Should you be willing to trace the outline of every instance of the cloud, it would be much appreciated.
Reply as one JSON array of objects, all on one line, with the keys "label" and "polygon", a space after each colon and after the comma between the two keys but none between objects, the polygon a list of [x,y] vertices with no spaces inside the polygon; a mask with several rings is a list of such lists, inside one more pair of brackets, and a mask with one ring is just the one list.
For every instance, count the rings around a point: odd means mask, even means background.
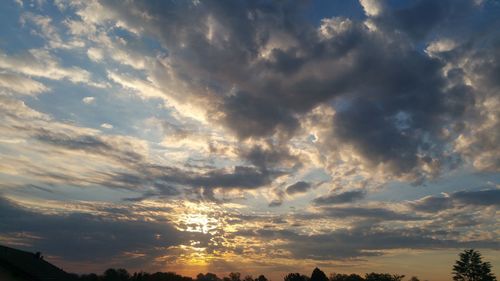
[{"label": "cloud", "polygon": [[428,196],[419,200],[414,203],[413,208],[420,211],[429,212],[434,212],[438,211],[452,207],[452,203],[450,199],[446,197],[440,197]]},{"label": "cloud", "polygon": [[410,206],[414,209],[418,211],[431,213],[459,207],[462,206],[496,206],[500,205],[500,189],[488,189],[484,190],[459,191],[443,195],[445,196],[427,196],[418,200],[410,202]]},{"label": "cloud", "polygon": [[4,88],[10,91],[13,91],[19,94],[24,95],[33,96],[45,92],[49,90],[45,85],[39,82],[29,78],[22,76],[6,72],[0,72],[0,88]]},{"label": "cloud", "polygon": [[91,104],[95,102],[95,97],[89,96],[88,97],[84,97],[82,100],[83,103],[87,104]]},{"label": "cloud", "polygon": [[[497,189],[452,192],[442,196],[429,196],[410,202],[374,202],[365,194],[371,188],[393,182],[419,184],[461,166],[495,173],[499,168],[499,78],[498,24],[491,20],[497,11],[486,2],[478,5],[466,0],[416,1],[392,5],[394,1],[359,1],[366,15],[359,18],[342,15],[311,21],[302,4],[283,1],[142,1],[90,0],[56,4],[64,16],[62,22],[52,15],[23,13],[24,31],[37,36],[35,49],[0,51],[0,130],[2,189],[8,193],[51,196],[80,196],[94,189],[116,189],[103,195],[126,194],[107,210],[93,201],[85,211],[70,211],[61,203],[36,207],[23,205],[26,201],[0,199],[0,239],[19,239],[52,254],[75,261],[92,259],[92,250],[100,262],[119,258],[132,264],[151,264],[163,268],[168,261],[178,265],[195,264],[200,252],[209,269],[221,261],[241,257],[257,265],[261,259],[280,265],[325,260],[356,260],[398,249],[425,249],[467,247],[498,249],[496,226]],[[265,207],[280,207],[290,198],[289,211],[273,213]],[[178,229],[210,229],[207,235],[189,234]],[[51,104],[53,97],[36,95],[50,90],[62,104]],[[119,110],[101,110],[111,103]],[[208,217],[205,209],[218,214]],[[93,109],[99,109],[99,116],[92,115]],[[313,195],[316,187],[322,196]],[[482,17],[477,23],[470,17]],[[53,9],[39,9],[42,14]]]},{"label": "cloud", "polygon": [[292,195],[300,193],[304,193],[308,191],[311,187],[310,183],[302,181],[300,181],[291,185],[286,188],[286,193],[290,195]]},{"label": "cloud", "polygon": [[48,16],[37,15],[30,12],[25,12],[27,13],[22,14],[20,20],[21,24],[24,26],[28,23],[32,23],[35,28],[31,32],[45,39],[50,48],[59,48],[66,49],[79,48],[84,47],[84,43],[81,41],[75,40],[67,42],[64,42],[60,35],[60,33],[57,29],[52,22],[52,18]]},{"label": "cloud", "polygon": [[351,207],[325,207],[321,208],[321,215],[325,215],[332,218],[336,217],[339,218],[351,217],[364,218],[384,221],[399,220],[405,221],[412,220],[419,220],[423,218],[421,217],[412,215],[401,212],[391,210],[391,209],[376,207],[359,207],[353,206]]},{"label": "cloud", "polygon": [[136,144],[125,139],[105,137],[95,135],[54,133],[48,131],[40,130],[34,134],[34,138],[41,142],[61,149],[74,150],[103,156],[118,163],[127,163],[123,165],[136,171],[131,173],[121,172],[113,172],[108,175],[109,179],[101,184],[110,187],[122,187],[135,189],[144,186],[155,186],[162,195],[169,193],[171,188],[163,188],[172,184],[195,188],[201,188],[208,190],[219,188],[228,189],[256,189],[270,183],[273,177],[277,176],[280,172],[268,171],[262,171],[252,167],[238,166],[228,169],[212,169],[206,172],[194,172],[162,165],[151,165],[146,160],[144,154]]},{"label": "cloud", "polygon": [[315,205],[323,205],[338,204],[349,203],[357,201],[362,199],[366,196],[366,192],[362,190],[356,190],[352,191],[348,191],[341,193],[337,194],[333,194],[333,193],[323,196],[314,199],[313,202]]},{"label": "cloud", "polygon": [[[4,135],[12,139],[19,139],[26,143],[37,143],[38,150],[29,152],[40,161],[28,163],[27,160],[10,157],[3,159],[11,164],[15,163],[26,168],[8,172],[16,174],[21,171],[40,183],[79,186],[97,185],[110,188],[120,188],[144,192],[146,198],[152,196],[179,196],[184,190],[187,194],[202,190],[207,200],[215,200],[214,191],[219,189],[228,191],[233,190],[252,190],[267,186],[277,177],[285,173],[272,168],[247,165],[236,165],[219,168],[208,165],[176,167],[170,163],[152,161],[149,157],[149,146],[147,142],[136,138],[117,135],[108,135],[98,130],[60,122],[27,106],[22,102],[7,97],[0,104],[3,108],[1,117],[4,121],[1,128]],[[24,145],[10,144],[12,150],[19,151],[28,148]]]},{"label": "cloud", "polygon": [[383,11],[383,1],[379,0],[361,0],[359,1],[363,8],[367,16],[379,16]]},{"label": "cloud", "polygon": [[108,123],[104,123],[99,126],[105,129],[112,129],[113,127],[114,126]]},{"label": "cloud", "polygon": [[[68,16],[61,22],[46,15],[24,14],[25,26],[44,40],[40,49],[0,52],[0,123],[2,158],[0,172],[5,176],[0,188],[12,192],[60,196],[56,190],[118,189],[122,206],[95,207],[62,212],[66,204],[35,203],[29,207],[0,197],[0,239],[16,237],[54,255],[77,261],[96,258],[103,262],[117,257],[134,265],[139,259],[126,257],[143,255],[142,264],[174,262],[195,264],[182,251],[207,254],[205,261],[236,260],[267,260],[281,264],[295,259],[326,260],[355,260],[385,254],[388,250],[469,247],[499,248],[496,230],[497,189],[452,192],[442,196],[429,196],[410,202],[374,202],[366,195],[370,188],[396,181],[402,184],[423,182],[461,166],[492,172],[499,171],[499,78],[498,25],[482,14],[490,9],[471,6],[472,1],[414,1],[393,6],[391,1],[360,1],[366,15],[361,19],[339,16],[311,21],[304,13],[303,6],[291,2],[249,1],[143,1],[89,0],[56,5]],[[30,97],[48,91],[48,86],[65,91],[68,82],[109,88],[80,92],[81,84],[62,99],[67,120],[43,96],[38,101]],[[329,193],[311,200],[311,191],[319,181],[332,189]],[[287,197],[295,199],[288,212],[270,213],[268,207],[282,206]],[[101,108],[110,102],[122,112],[132,112],[117,119]],[[211,229],[204,236],[180,231],[180,229]],[[470,16],[484,18],[484,23],[468,28]],[[101,116],[86,116],[90,109],[99,109]],[[112,120],[122,135],[116,135],[112,125],[101,120]],[[77,111],[70,113],[72,98],[76,98]],[[192,240],[200,242],[200,248],[190,250]],[[219,214],[205,217],[204,208]],[[189,211],[190,204],[201,208]],[[96,82],[94,73],[104,81]]]},{"label": "cloud", "polygon": [[[462,156],[475,159],[475,167],[484,170],[497,169],[494,145],[483,145],[470,134],[459,135],[478,128],[467,113],[475,106],[470,89],[464,81],[452,81],[442,73],[449,61],[442,56],[430,56],[417,48],[415,42],[434,30],[446,30],[439,24],[449,19],[459,20],[461,13],[453,12],[469,5],[468,1],[436,3],[421,0],[397,9],[381,1],[360,1],[368,17],[365,21],[340,17],[323,19],[318,27],[306,21],[297,6],[281,3],[268,4],[244,2],[227,5],[211,2],[201,4],[169,2],[154,6],[149,3],[119,3],[111,1],[77,3],[71,6],[77,17],[64,22],[71,35],[92,43],[87,53],[96,63],[107,57],[144,72],[140,79],[116,69],[107,69],[107,78],[145,99],[161,99],[180,113],[217,128],[221,126],[246,144],[257,141],[273,143],[267,147],[257,145],[235,149],[243,160],[260,168],[285,168],[288,173],[313,164],[324,165],[331,174],[342,166],[358,166],[364,177],[384,181],[396,178],[417,183],[460,165]],[[31,50],[26,54],[4,55],[4,67],[18,68],[23,57],[41,58],[60,68],[57,60],[48,51]],[[63,67],[64,71],[52,71],[51,77],[76,81],[90,81],[90,74],[82,69]],[[312,156],[308,159],[290,149],[309,131],[317,131],[314,143],[306,143]],[[25,13],[26,20],[43,22],[46,38],[53,37],[59,30],[52,28],[53,20]],[[333,112],[320,124],[307,121],[321,106]],[[153,51],[141,45],[142,38],[158,42]],[[494,114],[485,115],[482,124],[486,125],[491,120],[489,128],[495,128]],[[434,39],[427,44],[430,55],[443,39]],[[105,30],[117,28],[134,36],[118,36]],[[18,70],[26,74],[44,76],[38,72]],[[425,25],[417,20],[426,15],[429,20]],[[366,28],[368,19],[377,29]],[[454,131],[443,138],[443,130]],[[341,158],[343,165],[331,165]],[[467,13],[478,12],[475,5]],[[472,153],[487,147],[485,153]],[[460,125],[470,121],[470,128]],[[313,158],[325,161],[312,163]],[[491,104],[486,112],[493,112]],[[452,151],[450,143],[457,144]]]},{"label": "cloud", "polygon": [[269,141],[263,141],[265,142],[240,147],[238,153],[239,157],[247,161],[257,167],[264,170],[278,168],[284,169],[286,167],[291,170],[295,170],[301,167],[302,165],[300,156],[294,153],[288,148],[285,146],[276,145]]},{"label": "cloud", "polygon": [[489,189],[491,190],[469,191],[462,191],[454,192],[450,197],[464,204],[476,205],[483,206],[496,206],[500,205],[500,189]]},{"label": "cloud", "polygon": [[[432,1],[422,1],[403,9],[387,8],[378,1],[363,1],[363,7],[380,28],[376,30],[368,29],[364,22],[340,18],[326,19],[317,27],[305,22],[297,8],[283,3],[262,4],[249,2],[227,5],[211,2],[200,4],[168,2],[153,7],[148,3],[129,3],[118,5],[112,1],[99,2],[106,14],[88,15],[89,9],[97,4],[90,4],[81,10],[82,20],[97,25],[106,25],[109,20],[135,34],[146,34],[157,39],[168,52],[165,57],[157,58],[157,63],[144,66],[149,81],[131,83],[116,73],[110,75],[111,79],[139,92],[145,98],[163,97],[171,102],[189,105],[200,112],[200,119],[223,126],[241,140],[268,139],[280,139],[280,147],[287,147],[289,140],[307,130],[301,121],[320,105],[332,106],[335,112],[322,132],[316,145],[334,155],[349,147],[362,167],[388,177],[394,176],[418,182],[422,179],[436,177],[443,170],[456,165],[456,158],[444,156],[449,154],[448,140],[442,140],[440,129],[460,122],[464,112],[463,107],[474,106],[462,90],[446,88],[448,82],[441,72],[446,63],[415,49],[415,44],[394,32],[394,28],[406,32],[412,37],[422,37],[444,17],[457,17],[444,9],[454,3],[435,4],[438,9],[430,16],[429,26],[419,26],[410,19],[418,18]],[[139,11],[149,19],[147,21],[128,11]],[[164,12],[174,11],[173,16],[165,17]],[[382,20],[381,14],[387,15],[387,21]],[[189,18],[178,18],[181,13]],[[461,110],[455,105],[463,105]]]},{"label": "cloud", "polygon": [[94,61],[99,61],[103,59],[103,54],[102,50],[101,50],[97,48],[90,48],[87,50],[87,54],[90,59]]},{"label": "cloud", "polygon": [[[213,1],[196,5],[190,2],[166,2],[155,6],[150,3],[119,3],[110,0],[81,2],[66,7],[75,13],[75,17],[62,23],[71,36],[90,43],[87,54],[98,63],[108,57],[141,73],[140,79],[121,69],[105,68],[107,79],[137,94],[144,99],[162,99],[166,107],[174,106],[182,117],[191,117],[217,130],[232,133],[241,143],[231,145],[242,163],[233,163],[223,181],[230,182],[229,175],[239,178],[239,184],[220,184],[225,188],[237,186],[250,189],[269,185],[279,175],[319,166],[332,175],[355,166],[357,174],[375,181],[402,180],[420,183],[460,164],[462,155],[470,159],[478,169],[494,170],[497,166],[493,133],[489,138],[475,138],[471,131],[483,127],[484,134],[497,126],[494,111],[495,99],[491,96],[481,104],[487,113],[480,118],[471,118],[470,112],[478,110],[465,79],[452,79],[443,70],[466,52],[457,40],[453,49],[439,48],[439,54],[431,56],[419,49],[415,43],[437,28],[446,19],[460,19],[451,7],[466,7],[468,2],[434,4],[430,1],[419,1],[397,8],[381,1],[360,1],[368,17],[362,21],[341,17],[322,19],[318,27],[304,19],[298,6],[285,3],[263,3],[241,2],[224,5]],[[32,49],[27,51],[0,56],[0,67],[19,73],[36,77],[94,84],[88,71],[80,68],[63,66],[49,49]],[[64,42],[53,18],[26,13],[24,21],[43,23],[39,33],[51,42]],[[262,179],[253,181],[238,177],[241,167],[254,171]],[[422,26],[414,20],[433,7],[428,25]],[[178,184],[198,185],[207,173],[202,171],[197,181],[177,178]],[[445,39],[437,37],[423,45],[433,50]],[[493,67],[482,67],[478,73],[485,77],[496,72]],[[476,60],[484,59],[486,53],[494,57],[485,44],[486,52],[471,55]],[[153,50],[140,44],[146,39],[155,41]],[[377,29],[368,28],[365,20],[371,20]],[[320,111],[329,113],[316,123]],[[206,179],[206,188],[213,189],[215,185]],[[314,135],[314,141],[303,141],[308,135]],[[478,12],[474,6],[468,13]],[[213,176],[220,176],[220,168]],[[84,103],[93,101],[84,97]],[[113,29],[122,30],[116,35]]]},{"label": "cloud", "polygon": [[278,240],[285,241],[283,248],[291,254],[295,259],[334,260],[351,260],[366,257],[382,255],[385,250],[396,249],[429,249],[436,248],[479,247],[488,247],[499,248],[499,244],[492,240],[472,241],[461,241],[457,239],[449,239],[438,237],[445,233],[439,234],[432,231],[415,228],[386,229],[380,228],[376,225],[370,225],[366,226],[360,225],[348,229],[342,228],[330,232],[318,234],[300,234],[287,230],[269,230],[263,229],[250,232],[243,232],[239,235],[262,237],[267,240]]},{"label": "cloud", "polygon": [[32,49],[28,51],[15,54],[9,55],[0,51],[0,69],[5,69],[14,72],[26,75],[54,80],[66,79],[75,83],[84,83],[96,87],[104,87],[104,85],[95,82],[91,80],[91,74],[87,71],[78,67],[64,67],[60,65],[59,61],[46,50],[42,49]]},{"label": "cloud", "polygon": [[[473,89],[475,103],[474,107],[468,109],[469,116],[465,121],[463,125],[464,129],[460,133],[454,142],[456,152],[461,154],[475,168],[481,171],[498,172],[500,167],[500,148],[499,144],[500,136],[499,130],[500,124],[498,117],[500,111],[498,106],[499,102],[498,97],[496,94],[500,88],[500,85],[495,77],[499,74],[499,70],[497,66],[500,61],[500,54],[497,43],[493,44],[490,48],[486,49],[482,46],[494,38],[498,38],[500,35],[497,31],[491,33],[485,34],[476,39],[439,56],[440,58],[450,60],[451,66],[450,73],[452,73],[454,79],[460,79],[466,81]],[[462,65],[460,61],[467,61],[468,63]]]},{"label": "cloud", "polygon": [[446,26],[451,24],[461,22],[464,16],[469,15],[471,12],[478,11],[478,5],[472,0],[463,0],[453,1],[447,0],[438,2],[429,0],[412,1],[411,3],[400,8],[390,8],[381,6],[381,1],[360,1],[365,9],[367,15],[371,17],[369,23],[386,32],[398,32],[412,40],[423,40],[435,30],[446,30],[444,27],[455,30],[456,26]]},{"label": "cloud", "polygon": [[161,255],[155,250],[159,247],[166,250],[171,247],[187,243],[192,239],[196,239],[202,243],[206,243],[207,235],[183,232],[176,229],[172,223],[164,218],[156,217],[147,220],[130,211],[122,208],[120,218],[111,216],[105,212],[98,214],[91,214],[72,211],[62,214],[56,213],[49,214],[28,209],[20,205],[15,201],[0,197],[0,215],[1,235],[23,234],[25,242],[29,245],[29,249],[35,249],[41,251],[46,255],[58,258],[68,262],[72,261],[108,263],[116,258],[120,257],[123,263],[129,262],[126,254],[133,252],[149,255],[148,258],[151,263],[157,255]]},{"label": "cloud", "polygon": [[133,142],[129,142],[125,139],[104,137],[88,134],[82,134],[77,131],[75,132],[54,132],[43,129],[35,130],[33,137],[40,142],[56,147],[71,150],[80,150],[89,153],[102,154],[117,158],[118,161],[125,161],[129,163],[136,163],[142,160],[143,156],[141,151],[133,151],[140,148]]}]

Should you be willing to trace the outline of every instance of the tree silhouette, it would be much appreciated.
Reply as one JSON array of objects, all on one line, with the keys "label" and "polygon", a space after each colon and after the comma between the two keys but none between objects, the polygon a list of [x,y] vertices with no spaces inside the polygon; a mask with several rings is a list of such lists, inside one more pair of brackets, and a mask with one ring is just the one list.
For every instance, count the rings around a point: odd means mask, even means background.
[{"label": "tree silhouette", "polygon": [[325,273],[318,268],[316,267],[313,271],[311,275],[310,281],[329,281]]},{"label": "tree silhouette", "polygon": [[199,281],[221,281],[221,280],[216,274],[212,273],[208,273],[204,274],[200,273],[199,275],[198,273],[196,280]]},{"label": "tree silhouette", "polygon": [[230,281],[241,281],[241,274],[238,272],[231,272],[230,274],[229,272],[229,277]]},{"label": "tree silhouette", "polygon": [[99,280],[99,276],[98,275],[94,273],[89,273],[91,274],[85,274],[80,276],[79,280],[84,281],[97,281]]},{"label": "tree silhouette", "polygon": [[111,269],[107,269],[104,273],[103,278],[104,281],[128,281],[130,277],[130,274],[124,269],[115,269],[109,268]]},{"label": "tree silhouette", "polygon": [[346,274],[342,274],[334,273],[330,275],[330,281],[364,281],[364,278],[359,275],[355,274],[349,274],[351,275]]},{"label": "tree silhouette", "polygon": [[456,281],[496,281],[496,278],[492,272],[491,274],[491,264],[488,262],[482,262],[481,254],[473,249],[468,249],[459,254],[459,260],[456,261],[453,267],[453,279]]},{"label": "tree silhouette", "polygon": [[299,273],[290,273],[284,277],[284,281],[309,281],[309,277],[305,276],[306,275],[302,275]]},{"label": "tree silhouette", "polygon": [[255,279],[255,281],[268,281],[268,279],[263,275],[259,275],[258,278]]},{"label": "tree silhouette", "polygon": [[371,272],[373,273],[366,274],[365,279],[367,281],[400,281],[406,276],[404,275],[399,275],[395,274],[393,275],[386,273],[375,273]]}]

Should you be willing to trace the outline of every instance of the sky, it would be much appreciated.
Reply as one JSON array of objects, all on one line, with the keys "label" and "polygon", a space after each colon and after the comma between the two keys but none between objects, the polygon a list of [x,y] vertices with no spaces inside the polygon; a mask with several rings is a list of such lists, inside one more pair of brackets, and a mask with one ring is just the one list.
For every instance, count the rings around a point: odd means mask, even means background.
[{"label": "sky", "polygon": [[157,1],[83,0],[5,0],[0,2],[0,244],[43,253],[46,259],[71,272],[101,272],[110,267],[122,267],[132,271],[171,271],[195,277],[198,272],[264,274],[275,281],[291,271],[309,274],[316,265],[328,273],[391,272],[432,280],[450,280],[453,263],[462,249],[478,249],[500,274],[500,2],[495,0],[358,0],[305,1],[173,0]]}]

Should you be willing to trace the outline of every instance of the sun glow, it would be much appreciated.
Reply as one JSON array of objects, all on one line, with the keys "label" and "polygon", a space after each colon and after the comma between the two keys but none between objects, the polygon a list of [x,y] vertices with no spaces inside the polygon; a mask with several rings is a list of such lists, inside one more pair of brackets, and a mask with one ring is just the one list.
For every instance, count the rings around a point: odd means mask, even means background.
[{"label": "sun glow", "polygon": [[220,224],[218,217],[218,210],[216,205],[209,203],[200,203],[184,202],[177,217],[177,224],[179,229],[183,231],[193,232],[197,232],[206,234],[216,229]]},{"label": "sun glow", "polygon": [[214,218],[210,218],[205,214],[187,214],[184,219],[186,227],[185,231],[194,232],[201,232],[206,234],[207,233],[211,230],[215,228],[214,224],[218,221]]}]

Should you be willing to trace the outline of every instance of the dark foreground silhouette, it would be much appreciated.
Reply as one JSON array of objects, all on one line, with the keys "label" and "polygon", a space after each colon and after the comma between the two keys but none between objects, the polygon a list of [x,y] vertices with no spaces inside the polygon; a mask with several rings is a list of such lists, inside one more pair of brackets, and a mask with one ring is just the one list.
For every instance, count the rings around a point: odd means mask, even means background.
[{"label": "dark foreground silhouette", "polygon": [[[256,277],[249,275],[243,276],[238,272],[231,272],[228,276],[220,278],[215,273],[198,274],[196,278],[182,276],[172,272],[160,272],[154,273],[138,272],[131,274],[126,269],[107,269],[103,274],[99,275],[93,273],[80,275],[68,273],[44,260],[40,253],[31,253],[7,247],[0,246],[0,281],[122,281],[270,281],[263,275]],[[497,281],[491,270],[491,263],[482,261],[481,253],[471,249],[461,252],[452,270],[454,281]],[[285,276],[283,281],[402,281],[405,275],[382,273],[367,273],[363,277],[357,274],[341,274],[333,273],[328,277],[319,268],[315,268],[310,277],[299,273],[290,273]],[[420,281],[417,277],[413,276],[408,281]]]}]

